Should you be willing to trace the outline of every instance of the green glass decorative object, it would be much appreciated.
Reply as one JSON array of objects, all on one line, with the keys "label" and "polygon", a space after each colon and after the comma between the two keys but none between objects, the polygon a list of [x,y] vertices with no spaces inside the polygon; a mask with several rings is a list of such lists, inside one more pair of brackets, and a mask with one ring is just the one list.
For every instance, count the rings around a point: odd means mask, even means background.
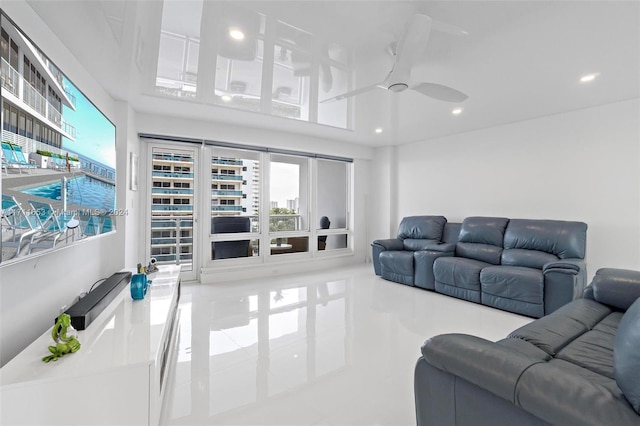
[{"label": "green glass decorative object", "polygon": [[51,333],[52,338],[56,344],[48,347],[51,354],[42,358],[43,362],[55,361],[67,354],[76,352],[80,349],[81,345],[79,341],[75,335],[67,335],[68,333],[72,333],[75,331],[71,325],[71,318],[67,313],[62,313],[57,319]]}]

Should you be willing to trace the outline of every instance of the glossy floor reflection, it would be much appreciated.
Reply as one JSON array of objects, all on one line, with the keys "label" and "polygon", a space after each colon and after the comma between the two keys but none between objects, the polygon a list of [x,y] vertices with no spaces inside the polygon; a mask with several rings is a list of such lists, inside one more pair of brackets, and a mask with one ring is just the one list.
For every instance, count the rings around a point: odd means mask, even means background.
[{"label": "glossy floor reflection", "polygon": [[240,281],[211,285],[184,285],[182,292],[179,352],[175,372],[168,383],[164,423],[170,425],[414,425],[413,370],[423,342],[429,337],[443,333],[467,333],[493,340],[501,339],[512,330],[531,321],[527,318],[415,288],[388,282],[374,275],[371,264],[329,272]]}]

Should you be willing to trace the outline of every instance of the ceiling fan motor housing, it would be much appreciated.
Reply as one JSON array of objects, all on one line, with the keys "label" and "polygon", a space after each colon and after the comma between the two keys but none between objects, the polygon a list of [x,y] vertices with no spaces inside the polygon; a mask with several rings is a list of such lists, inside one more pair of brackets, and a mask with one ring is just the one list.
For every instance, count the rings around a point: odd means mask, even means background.
[{"label": "ceiling fan motor housing", "polygon": [[396,93],[401,92],[407,89],[408,87],[409,86],[405,83],[393,83],[395,84],[391,84],[388,88],[388,90],[393,92]]}]

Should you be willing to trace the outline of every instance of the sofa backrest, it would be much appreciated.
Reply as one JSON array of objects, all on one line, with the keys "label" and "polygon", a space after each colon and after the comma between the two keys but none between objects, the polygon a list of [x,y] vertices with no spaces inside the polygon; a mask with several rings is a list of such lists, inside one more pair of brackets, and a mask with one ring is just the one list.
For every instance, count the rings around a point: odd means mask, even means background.
[{"label": "sofa backrest", "polygon": [[467,217],[463,222],[460,230],[458,243],[456,246],[456,256],[478,260],[496,265],[500,264],[501,256],[503,249],[504,232],[510,219],[495,217]]},{"label": "sofa backrest", "polygon": [[521,266],[541,269],[545,263],[562,259],[575,258],[584,259],[586,248],[586,237],[587,225],[582,222],[547,220],[511,219],[507,227],[504,238],[504,250],[502,254],[502,265]]},{"label": "sofa backrest", "polygon": [[442,242],[447,243],[451,243],[456,244],[459,240],[460,231],[463,223],[455,222],[447,222],[444,227],[442,238]]},{"label": "sofa backrest", "polygon": [[437,241],[441,241],[444,227],[447,221],[444,216],[411,216],[403,218],[399,226],[398,234],[398,238],[402,240],[405,250],[420,250],[425,242],[424,240]]}]

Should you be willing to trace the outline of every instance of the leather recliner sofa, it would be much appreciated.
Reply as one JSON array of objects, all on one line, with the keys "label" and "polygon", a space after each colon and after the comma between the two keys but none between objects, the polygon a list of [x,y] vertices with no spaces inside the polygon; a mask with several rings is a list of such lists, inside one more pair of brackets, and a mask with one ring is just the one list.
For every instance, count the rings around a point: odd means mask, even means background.
[{"label": "leather recliner sofa", "polygon": [[[377,274],[388,280],[416,286],[500,309],[533,317],[541,317],[554,311],[580,295],[586,284],[586,272],[585,257],[587,224],[580,222],[545,220],[513,219],[494,217],[468,217],[460,224],[447,223],[444,217],[420,216],[402,219],[397,239],[373,241],[374,268]],[[430,224],[438,223],[444,232],[415,232],[428,228],[414,226],[417,220]],[[428,239],[416,240],[426,235]],[[427,229],[439,229],[433,226]]]},{"label": "leather recliner sofa", "polygon": [[447,426],[515,424],[521,426],[544,425],[640,425],[640,298],[640,272],[605,268],[598,271],[590,285],[585,289],[583,298],[575,300],[549,315],[534,321],[514,331],[506,338],[494,343],[478,337],[460,334],[447,334],[434,337],[426,341],[415,369],[414,385],[417,421],[418,426]]}]

